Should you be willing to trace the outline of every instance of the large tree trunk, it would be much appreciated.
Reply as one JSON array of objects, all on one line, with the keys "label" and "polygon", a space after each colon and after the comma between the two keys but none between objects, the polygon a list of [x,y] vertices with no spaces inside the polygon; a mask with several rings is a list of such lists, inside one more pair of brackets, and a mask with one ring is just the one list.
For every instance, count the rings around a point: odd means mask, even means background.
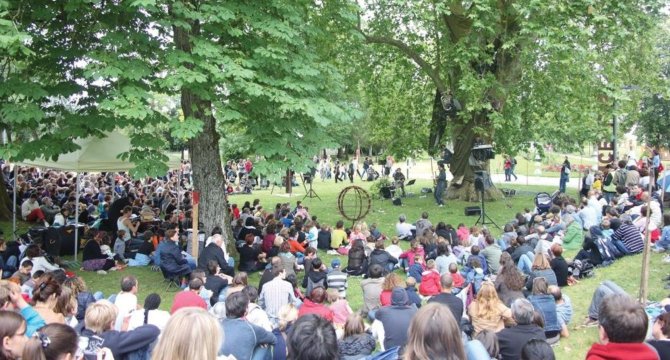
[{"label": "large tree trunk", "polygon": [[[475,174],[469,162],[471,151],[477,136],[474,130],[476,123],[483,123],[485,119],[486,114],[477,114],[474,118],[467,122],[458,117],[452,127],[452,140],[454,148],[454,154],[449,169],[453,176],[453,180],[450,184],[446,194],[446,199],[456,199],[466,201],[480,201],[480,194],[475,189],[474,181],[475,179]],[[485,190],[484,194],[485,200],[491,200],[500,199],[501,193],[494,187]],[[488,161],[486,165],[486,170],[488,170]]]},{"label": "large tree trunk", "polygon": [[12,209],[14,208],[13,199],[9,195],[4,185],[0,189],[0,220],[7,221],[12,220]]},{"label": "large tree trunk", "polygon": [[[203,230],[209,234],[215,226],[219,226],[223,231],[223,237],[229,254],[235,254],[235,243],[232,234],[226,200],[225,183],[222,167],[219,148],[219,136],[216,129],[216,120],[212,114],[212,101],[200,99],[190,88],[184,87],[181,90],[181,106],[185,118],[191,117],[201,120],[203,124],[202,132],[197,136],[189,141],[189,151],[192,162],[193,183],[194,191],[200,192],[199,215],[199,220],[204,226]],[[177,26],[173,27],[175,43],[180,50],[190,54],[192,49],[190,34],[199,35],[200,25],[197,20],[191,22],[190,32],[183,28]]]}]

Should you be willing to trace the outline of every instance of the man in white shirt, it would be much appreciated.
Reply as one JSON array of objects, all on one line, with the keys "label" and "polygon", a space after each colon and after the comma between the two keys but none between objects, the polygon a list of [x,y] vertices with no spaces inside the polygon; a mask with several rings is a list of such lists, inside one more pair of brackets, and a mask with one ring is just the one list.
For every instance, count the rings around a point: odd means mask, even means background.
[{"label": "man in white shirt", "polygon": [[114,303],[118,309],[118,313],[114,329],[120,331],[125,317],[129,315],[133,311],[139,308],[137,298],[138,287],[139,285],[137,280],[133,275],[123,276],[121,283],[121,292],[115,297]]},{"label": "man in white shirt", "polygon": [[410,240],[414,238],[413,230],[417,230],[415,226],[406,222],[406,217],[403,213],[399,216],[399,220],[396,226],[396,232],[399,239],[406,240]]},{"label": "man in white shirt", "polygon": [[32,194],[29,199],[24,201],[21,206],[21,213],[24,220],[30,222],[35,222],[39,221],[44,223],[44,225],[48,227],[49,225],[46,221],[45,216],[43,212],[40,207],[40,205],[37,201],[37,194]]}]

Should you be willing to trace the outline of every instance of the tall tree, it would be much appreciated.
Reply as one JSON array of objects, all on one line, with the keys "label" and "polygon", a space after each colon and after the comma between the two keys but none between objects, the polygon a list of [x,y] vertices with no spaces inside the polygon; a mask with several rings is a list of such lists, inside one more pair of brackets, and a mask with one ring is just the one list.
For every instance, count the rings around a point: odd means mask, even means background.
[{"label": "tall tree", "polygon": [[[7,75],[8,86],[0,96],[0,122],[15,133],[37,129],[26,141],[9,143],[1,149],[15,159],[46,156],[54,158],[75,148],[73,140],[119,127],[127,129],[132,137],[132,150],[124,156],[136,163],[135,176],[156,175],[167,171],[160,149],[166,145],[161,133],[147,130],[158,128],[150,125],[169,124],[174,138],[187,139],[193,162],[195,189],[201,192],[201,219],[209,232],[216,224],[225,228],[228,223],[223,188],[224,183],[218,146],[222,128],[235,127],[242,130],[243,138],[260,157],[255,170],[269,175],[281,173],[290,167],[303,171],[324,141],[324,125],[351,117],[339,102],[342,82],[338,70],[323,59],[319,46],[322,41],[331,41],[337,27],[325,27],[329,20],[338,21],[335,10],[304,0],[231,1],[222,4],[195,0],[174,1],[137,0],[125,2],[1,2],[7,32],[16,30],[21,40],[10,45],[17,50],[7,56],[8,61],[17,63]],[[177,121],[154,108],[152,104],[155,93],[179,98],[184,118]]]},{"label": "tall tree", "polygon": [[621,85],[629,81],[642,88],[649,77],[643,64],[649,63],[649,52],[639,51],[649,44],[646,36],[655,26],[663,2],[653,0],[628,2],[602,1],[595,4],[588,0],[547,2],[541,1],[522,2],[505,0],[473,1],[456,0],[445,2],[421,0],[405,4],[389,1],[362,1],[358,28],[364,41],[375,46],[391,47],[401,56],[412,60],[434,87],[433,114],[429,149],[434,152],[434,147],[443,143],[443,134],[450,133],[454,154],[450,170],[455,175],[447,196],[471,200],[477,196],[473,189],[474,174],[469,164],[470,151],[476,139],[495,144],[499,150],[515,150],[531,141],[548,140],[569,145],[581,140],[595,140],[608,130],[601,122],[612,114],[612,98],[621,97]]}]

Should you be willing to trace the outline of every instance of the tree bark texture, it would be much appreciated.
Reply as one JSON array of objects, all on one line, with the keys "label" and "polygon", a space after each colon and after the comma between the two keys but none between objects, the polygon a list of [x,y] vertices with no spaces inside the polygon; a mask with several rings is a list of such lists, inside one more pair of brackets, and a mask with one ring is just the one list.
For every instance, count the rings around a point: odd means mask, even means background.
[{"label": "tree bark texture", "polygon": [[[13,199],[9,195],[5,188],[0,191],[0,220],[7,221],[12,221],[12,209],[14,208]],[[17,209],[20,209],[20,204],[18,204]],[[20,218],[20,214],[18,214],[17,218]]]},{"label": "tree bark texture", "polygon": [[[219,148],[219,135],[216,129],[216,120],[212,114],[212,105],[211,101],[200,98],[190,89],[182,86],[181,93],[181,106],[185,118],[192,117],[203,121],[203,129],[197,136],[189,141],[188,145],[191,158],[194,190],[200,193],[199,214],[199,222],[203,222],[205,234],[210,234],[215,226],[219,226],[223,231],[222,235],[229,254],[233,254],[236,252],[234,239],[230,227],[230,219],[227,209],[225,186],[225,180],[222,167]],[[175,43],[178,49],[190,54],[192,49],[191,36],[197,36],[200,31],[200,25],[198,21],[192,21],[190,32],[183,28],[177,26],[173,27]],[[184,66],[191,66],[189,63]]]}]

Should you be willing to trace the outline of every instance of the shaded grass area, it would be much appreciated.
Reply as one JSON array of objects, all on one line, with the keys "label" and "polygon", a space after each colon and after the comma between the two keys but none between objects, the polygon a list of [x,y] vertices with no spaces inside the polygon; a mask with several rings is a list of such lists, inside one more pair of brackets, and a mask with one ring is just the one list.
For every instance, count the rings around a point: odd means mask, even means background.
[{"label": "shaded grass area", "polygon": [[[574,308],[573,322],[570,326],[571,337],[562,340],[555,350],[558,359],[583,358],[591,344],[597,340],[597,328],[575,329],[585,318],[594,289],[601,281],[612,280],[621,286],[632,295],[636,297],[639,290],[642,256],[636,255],[619,260],[609,267],[597,269],[595,277],[582,280],[578,285],[564,289],[564,293],[570,297]],[[415,186],[406,190],[416,195],[403,199],[403,207],[394,206],[387,200],[372,199],[370,211],[365,220],[369,224],[376,223],[382,232],[388,235],[393,235],[398,214],[405,214],[410,221],[418,219],[423,211],[427,211],[434,225],[441,221],[455,225],[461,223],[472,226],[478,218],[464,215],[464,207],[476,204],[457,201],[449,201],[444,208],[437,207],[431,193],[422,198],[420,191],[422,187],[432,187],[431,181],[418,181]],[[306,193],[305,189],[301,186],[294,189],[294,195],[289,197],[282,189],[275,188],[272,194],[267,190],[258,191],[250,195],[235,195],[229,198],[231,202],[241,205],[246,201],[252,201],[258,197],[265,208],[273,209],[276,203],[289,202],[294,205],[297,200],[302,200],[312,215],[317,215],[319,223],[333,225],[342,218],[337,205],[337,198],[340,191],[351,184],[347,182],[343,184],[316,180],[313,187],[322,200],[315,198],[303,198]],[[153,272],[147,267],[142,268],[131,268],[118,272],[110,272],[105,276],[73,269],[85,279],[90,289],[103,291],[106,297],[119,291],[122,275],[133,274],[139,279],[139,295],[140,303],[150,293],[157,292],[163,299],[161,309],[170,310],[175,291],[166,292],[160,272]],[[543,186],[524,186],[513,184],[507,184],[503,187],[519,190],[519,195],[505,200],[486,203],[486,211],[490,218],[502,227],[504,223],[512,219],[516,212],[522,212],[525,207],[533,208],[534,194],[539,191],[552,192],[555,188]],[[661,279],[669,274],[668,265],[661,262],[662,255],[652,253],[649,283],[649,299],[660,300],[667,295],[668,291],[663,290]],[[349,277],[348,301],[353,309],[360,309],[363,303],[362,292],[360,286],[361,278]],[[0,227],[5,233],[6,238],[11,237],[11,222],[0,222]],[[319,256],[328,264],[335,257],[319,250]],[[250,284],[258,286],[259,273],[250,275]],[[354,211],[355,202],[345,202],[345,211]],[[19,234],[30,228],[28,224],[19,222]],[[371,183],[356,181],[354,185],[368,189]],[[494,236],[500,235],[501,231],[489,225]],[[576,252],[566,253],[566,259],[574,256]],[[340,257],[345,267],[347,257]],[[408,243],[404,242],[400,245],[408,248]],[[352,221],[345,221],[346,226],[350,226]],[[576,190],[569,195],[576,196]]]}]

